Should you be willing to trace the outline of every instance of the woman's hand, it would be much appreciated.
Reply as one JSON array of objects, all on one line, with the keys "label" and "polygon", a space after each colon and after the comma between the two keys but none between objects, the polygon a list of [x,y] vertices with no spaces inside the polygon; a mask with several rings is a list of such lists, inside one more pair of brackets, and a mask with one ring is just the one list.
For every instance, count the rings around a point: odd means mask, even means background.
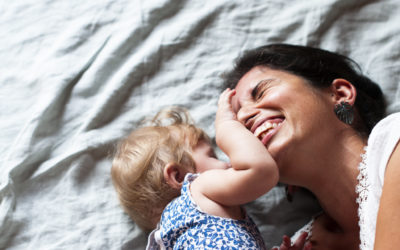
[{"label": "woman's hand", "polygon": [[279,248],[276,247],[271,249],[272,250],[311,250],[312,244],[309,242],[306,243],[306,241],[308,234],[307,232],[303,232],[292,246],[291,241],[289,237],[285,235],[284,237],[283,235],[283,241]]}]

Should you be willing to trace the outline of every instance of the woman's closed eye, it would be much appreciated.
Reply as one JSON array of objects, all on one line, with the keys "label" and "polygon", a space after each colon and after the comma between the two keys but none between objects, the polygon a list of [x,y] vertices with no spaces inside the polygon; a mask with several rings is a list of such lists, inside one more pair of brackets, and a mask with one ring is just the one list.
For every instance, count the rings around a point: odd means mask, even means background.
[{"label": "woman's closed eye", "polygon": [[275,81],[277,79],[264,79],[259,82],[252,91],[251,96],[252,94],[252,98],[256,101],[263,97],[266,91],[271,84],[271,83]]}]

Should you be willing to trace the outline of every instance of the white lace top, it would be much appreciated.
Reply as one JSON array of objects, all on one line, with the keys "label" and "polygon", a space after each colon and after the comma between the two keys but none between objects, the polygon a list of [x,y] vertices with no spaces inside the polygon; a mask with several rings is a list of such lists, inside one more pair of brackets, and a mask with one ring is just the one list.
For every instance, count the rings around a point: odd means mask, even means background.
[{"label": "white lace top", "polygon": [[[360,231],[360,250],[367,250],[373,249],[375,239],[376,221],[384,179],[385,170],[389,159],[400,138],[400,113],[395,113],[387,117],[378,123],[373,129],[368,140],[368,144],[362,157],[362,160],[358,167],[360,171],[358,178],[358,184],[356,190],[358,197],[356,201],[359,205],[358,211]],[[297,232],[292,238],[292,243],[296,240],[302,231],[307,231],[310,237],[312,233],[313,218],[310,222]]]},{"label": "white lace top", "polygon": [[365,250],[373,249],[375,238],[376,223],[381,194],[384,181],[384,176],[387,164],[390,157],[400,138],[400,113],[395,113],[385,118],[376,125],[372,131],[368,140],[368,145],[362,161],[359,166],[360,172],[358,179],[359,183],[356,188],[358,195],[357,203],[359,203],[359,211],[358,209],[360,232],[360,249]]}]

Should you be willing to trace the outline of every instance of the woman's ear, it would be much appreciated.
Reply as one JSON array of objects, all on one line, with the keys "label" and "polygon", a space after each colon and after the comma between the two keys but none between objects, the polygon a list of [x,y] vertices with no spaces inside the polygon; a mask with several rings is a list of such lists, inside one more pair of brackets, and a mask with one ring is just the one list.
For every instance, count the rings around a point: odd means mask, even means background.
[{"label": "woman's ear", "polygon": [[338,78],[340,79],[335,79],[332,83],[332,97],[335,104],[340,104],[338,103],[344,102],[349,104],[353,106],[355,102],[357,93],[356,89],[353,84],[352,84],[348,81],[344,79]]},{"label": "woman's ear", "polygon": [[184,179],[185,176],[188,171],[186,171],[183,167],[176,163],[168,163],[164,168],[164,178],[167,184],[172,188],[180,190],[182,186]]}]

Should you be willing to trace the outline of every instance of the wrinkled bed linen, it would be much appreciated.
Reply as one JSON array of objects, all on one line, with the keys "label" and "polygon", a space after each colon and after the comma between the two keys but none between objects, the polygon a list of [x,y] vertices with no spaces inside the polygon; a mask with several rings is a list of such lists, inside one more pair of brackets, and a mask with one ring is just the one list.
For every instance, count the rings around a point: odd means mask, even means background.
[{"label": "wrinkled bed linen", "polygon": [[[146,235],[121,210],[110,180],[110,165],[115,143],[126,135],[146,116],[151,115],[162,107],[172,104],[186,106],[200,126],[213,136],[217,98],[222,89],[221,74],[232,66],[233,61],[242,51],[268,43],[281,42],[315,46],[345,54],[356,60],[366,74],[380,84],[388,101],[388,113],[400,111],[400,25],[400,2],[396,0],[366,1],[333,0],[257,1],[192,1],[172,0],[140,1],[134,0],[64,1],[23,0],[3,2],[0,6],[0,28],[3,34],[0,44],[0,119],[0,249],[145,249]],[[248,211],[258,224],[268,246],[279,244],[283,234],[292,234],[305,223],[319,210],[315,199],[305,191],[296,194],[293,203],[286,202],[283,185],[278,187],[246,207]],[[220,158],[227,158],[219,151]]]}]

